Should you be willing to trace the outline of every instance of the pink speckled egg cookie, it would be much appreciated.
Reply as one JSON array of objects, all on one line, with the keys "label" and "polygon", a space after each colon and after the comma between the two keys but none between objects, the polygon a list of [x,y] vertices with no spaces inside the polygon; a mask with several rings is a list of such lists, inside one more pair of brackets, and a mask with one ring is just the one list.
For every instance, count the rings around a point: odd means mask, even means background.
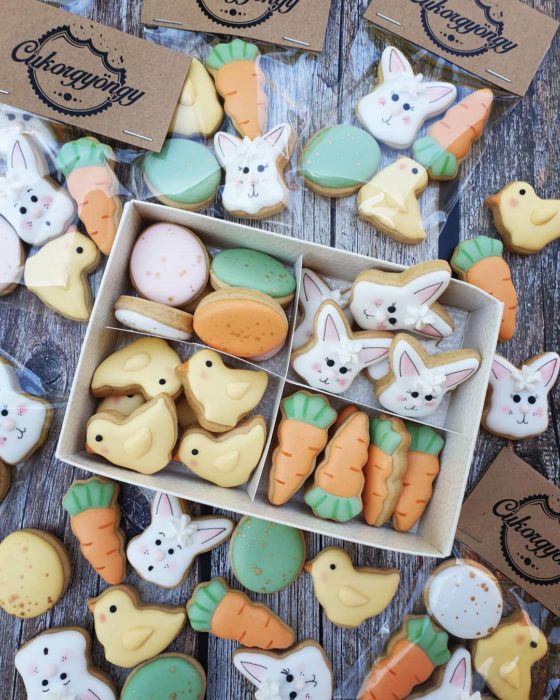
[{"label": "pink speckled egg cookie", "polygon": [[130,261],[130,274],[132,282],[139,294],[149,300],[174,307],[182,306],[198,296],[205,288],[209,275],[209,256],[203,244],[193,232],[184,227],[168,223],[157,223],[144,230],[139,236],[134,246]]}]

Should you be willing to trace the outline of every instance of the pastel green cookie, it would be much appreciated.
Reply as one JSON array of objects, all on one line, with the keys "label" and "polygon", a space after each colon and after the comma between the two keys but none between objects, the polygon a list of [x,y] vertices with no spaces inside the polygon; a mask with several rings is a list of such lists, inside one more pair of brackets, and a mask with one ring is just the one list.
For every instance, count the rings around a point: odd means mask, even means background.
[{"label": "pastel green cookie", "polygon": [[236,248],[222,251],[213,258],[211,269],[211,282],[213,287],[217,289],[228,287],[241,287],[257,290],[270,296],[282,303],[288,303],[293,297],[296,287],[296,281],[294,275],[278,260],[264,253],[250,249]]},{"label": "pastel green cookie", "polygon": [[140,665],[134,669],[127,679],[120,695],[120,700],[203,700],[206,689],[206,675],[201,665],[194,658],[178,653],[171,653],[158,656]]},{"label": "pastel green cookie", "polygon": [[166,140],[160,153],[149,153],[144,157],[142,166],[144,178],[148,187],[159,201],[172,206],[192,211],[199,211],[210,205],[214,200],[221,181],[221,168],[213,152],[201,143],[186,139],[172,138]]},{"label": "pastel green cookie", "polygon": [[238,524],[232,536],[230,547],[230,559],[233,572],[241,584],[249,590],[258,593],[274,593],[287,587],[299,576],[305,563],[306,551],[305,541],[302,533],[297,529],[249,516],[244,516]]},{"label": "pastel green cookie", "polygon": [[367,132],[357,127],[349,125],[339,125],[332,127],[328,127],[316,133],[304,147],[301,164],[301,171],[308,187],[320,194],[332,197],[347,196],[357,191],[371,179],[377,170],[380,161],[381,151],[375,139]]}]

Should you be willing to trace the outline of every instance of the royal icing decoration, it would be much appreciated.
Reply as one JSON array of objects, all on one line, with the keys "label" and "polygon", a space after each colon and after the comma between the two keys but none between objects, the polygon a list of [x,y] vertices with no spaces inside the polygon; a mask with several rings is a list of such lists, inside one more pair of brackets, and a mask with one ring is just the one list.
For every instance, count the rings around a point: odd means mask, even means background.
[{"label": "royal icing decoration", "polygon": [[130,563],[145,580],[167,588],[178,586],[186,579],[196,557],[200,554],[215,548],[228,538],[233,528],[231,521],[225,518],[193,518],[184,512],[180,501],[176,497],[162,493],[156,493],[152,503],[151,513],[152,517],[151,524],[138,536],[131,540],[127,549],[127,557]]},{"label": "royal icing decoration", "polygon": [[454,329],[453,321],[442,307],[435,303],[447,288],[451,278],[451,270],[445,261],[433,261],[411,267],[403,272],[394,273],[375,270],[365,271],[359,274],[353,284],[350,299],[350,309],[357,324],[362,328],[368,330],[406,330],[437,339],[450,335]]},{"label": "royal icing decoration", "polygon": [[214,145],[218,159],[226,172],[225,185],[222,192],[222,201],[225,209],[231,214],[245,217],[262,218],[275,213],[286,206],[288,199],[288,191],[283,176],[283,170],[290,158],[293,147],[294,134],[289,124],[284,123],[275,127],[262,136],[252,139],[246,137],[242,139],[223,132],[218,132],[214,138]]},{"label": "royal icing decoration", "polygon": [[4,106],[0,109],[0,155],[4,156],[7,154],[10,143],[18,135],[23,134],[28,135],[36,143],[40,145],[41,151],[52,155],[56,153],[58,149],[58,144],[54,132],[45,120],[28,113],[20,111],[12,107]]},{"label": "royal icing decoration", "polygon": [[206,136],[214,134],[223,119],[224,113],[216,92],[214,82],[202,63],[196,58],[192,57],[187,77],[180,95],[178,104],[169,129],[169,133],[189,137],[199,134]]},{"label": "royal icing decoration", "polygon": [[25,260],[25,253],[20,240],[13,228],[4,217],[0,216],[0,296],[10,293],[20,281],[23,269],[23,265]]},{"label": "royal icing decoration", "polygon": [[121,692],[120,700],[143,700],[159,698],[169,700],[204,700],[206,688],[206,676],[204,670],[198,662],[191,657],[176,652],[174,653],[165,653],[135,668],[129,675]]},{"label": "royal icing decoration", "polygon": [[90,651],[91,643],[89,635],[86,631],[78,628],[61,628],[44,632],[23,646],[15,655],[15,665],[24,682],[28,700],[116,700],[116,695],[110,680],[91,665]]},{"label": "royal icing decoration", "polygon": [[451,657],[445,669],[442,681],[437,688],[430,692],[417,697],[423,700],[481,700],[481,696],[479,692],[472,693],[472,680],[471,657],[468,651],[462,648],[458,648]]},{"label": "royal icing decoration", "polygon": [[363,369],[380,361],[386,356],[393,337],[385,333],[351,333],[349,325],[339,307],[330,300],[322,303],[315,315],[314,322],[314,336],[292,355],[292,364],[294,369],[310,386],[337,394],[341,394],[349,389],[355,379]]},{"label": "royal icing decoration", "polygon": [[560,357],[557,353],[547,352],[530,359],[519,369],[499,355],[495,355],[490,376],[489,389],[482,425],[490,432],[511,439],[521,439],[531,437],[545,432],[548,426],[548,394],[556,381],[560,367]]},{"label": "royal icing decoration", "polygon": [[422,74],[415,74],[408,60],[397,48],[388,45],[383,52],[378,72],[379,83],[370,94],[360,100],[357,106],[357,116],[364,127],[377,139],[396,149],[404,149],[411,146],[425,120],[442,112],[455,100],[457,92],[455,86],[449,83],[434,81],[424,81]]},{"label": "royal icing decoration", "polygon": [[303,642],[288,654],[280,655],[239,650],[233,654],[234,665],[257,689],[255,696],[258,700],[292,700],[297,697],[306,700],[332,700],[332,672],[321,647],[312,642]]},{"label": "royal icing decoration", "polygon": [[73,201],[65,190],[58,187],[54,181],[47,175],[44,161],[36,152],[29,137],[22,135],[13,137],[8,146],[7,161],[7,172],[5,177],[0,177],[0,214],[6,218],[23,241],[32,245],[40,245],[64,233],[73,219],[75,210]]}]

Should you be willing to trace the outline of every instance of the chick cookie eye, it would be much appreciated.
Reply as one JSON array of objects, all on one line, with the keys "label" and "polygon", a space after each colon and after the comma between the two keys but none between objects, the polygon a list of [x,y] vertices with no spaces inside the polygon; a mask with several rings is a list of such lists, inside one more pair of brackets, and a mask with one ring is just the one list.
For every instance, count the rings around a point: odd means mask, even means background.
[{"label": "chick cookie eye", "polygon": [[532,641],[531,640],[530,645],[532,648],[536,648],[538,645],[536,641]]},{"label": "chick cookie eye", "polygon": [[166,379],[161,378],[159,381],[160,386],[161,385],[165,385],[166,383]]},{"label": "chick cookie eye", "polygon": [[205,366],[209,368],[213,366],[213,365],[212,361],[208,360],[205,362]]},{"label": "chick cookie eye", "polygon": [[113,605],[111,605],[109,609],[110,613],[114,613],[113,614],[117,612],[117,606]]},{"label": "chick cookie eye", "polygon": [[98,442],[104,441],[103,440],[103,436],[101,435],[96,435],[95,437],[95,441]]},{"label": "chick cookie eye", "polygon": [[412,173],[414,174],[418,174],[418,168],[414,167],[413,169],[412,167]]},{"label": "chick cookie eye", "polygon": [[331,570],[336,570],[336,568],[337,568],[335,564],[331,564],[330,567]]},{"label": "chick cookie eye", "polygon": [[191,452],[192,455],[195,456],[199,454],[199,450],[195,448],[196,449],[192,449]]},{"label": "chick cookie eye", "polygon": [[523,188],[519,190],[519,194],[523,196],[524,195],[526,194],[526,189]]},{"label": "chick cookie eye", "polygon": [[80,246],[76,248],[76,253],[78,254],[82,254],[83,252],[83,247]]}]

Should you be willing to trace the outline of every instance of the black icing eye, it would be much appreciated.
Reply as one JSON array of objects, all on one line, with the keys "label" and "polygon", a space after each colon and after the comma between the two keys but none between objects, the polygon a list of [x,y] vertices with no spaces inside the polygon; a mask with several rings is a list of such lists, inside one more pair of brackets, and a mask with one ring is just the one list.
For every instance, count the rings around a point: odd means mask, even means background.
[{"label": "black icing eye", "polygon": [[19,212],[21,213],[19,214],[25,215],[27,212],[27,208],[25,207],[20,207]]},{"label": "black icing eye", "polygon": [[526,194],[526,189],[523,188],[519,190],[519,194],[523,196],[524,195]]},{"label": "black icing eye", "polygon": [[335,365],[335,361],[331,359],[326,360],[327,367],[331,367]]},{"label": "black icing eye", "polygon": [[103,440],[103,436],[98,434],[98,435],[95,436],[95,441],[98,442],[102,442]]},{"label": "black icing eye", "polygon": [[397,319],[392,317],[393,318],[389,318],[388,321],[391,325],[395,325],[397,323]]},{"label": "black icing eye", "polygon": [[16,115],[12,113],[8,113],[7,116],[8,120],[10,121],[14,121],[16,119]]},{"label": "black icing eye", "polygon": [[109,609],[109,612],[113,614],[117,612],[117,606],[113,605],[111,605]]},{"label": "black icing eye", "polygon": [[295,677],[291,674],[287,674],[286,677],[286,682],[290,683],[293,682],[294,678]]},{"label": "black icing eye", "polygon": [[261,173],[264,172],[267,166],[261,164],[257,167],[257,171]]},{"label": "black icing eye", "polygon": [[405,111],[409,111],[411,109],[411,105],[409,103],[405,103],[403,104],[403,108]]},{"label": "black icing eye", "polygon": [[28,114],[24,114],[23,116],[23,120],[26,122],[30,121],[32,117]]},{"label": "black icing eye", "polygon": [[297,699],[297,692],[295,691],[291,691],[289,695],[289,697],[291,700],[295,700],[296,697]]},{"label": "black icing eye", "polygon": [[414,174],[418,174],[418,168],[414,167],[413,169],[412,167],[412,173]]},{"label": "black icing eye", "polygon": [[153,571],[153,567],[154,568],[151,564],[148,568],[149,573],[150,572]]},{"label": "black icing eye", "polygon": [[160,546],[162,543],[161,539],[157,539],[155,542],[156,547],[157,546]]},{"label": "black icing eye", "polygon": [[9,413],[7,409],[4,409],[0,412],[3,417],[4,417],[8,416]]},{"label": "black icing eye", "polygon": [[208,360],[205,363],[206,367],[210,368],[210,367],[214,366],[213,365],[212,361]]},{"label": "black icing eye", "polygon": [[418,398],[419,394],[420,393],[416,391],[412,391],[414,392],[411,392],[411,397],[414,398]]},{"label": "black icing eye", "polygon": [[195,456],[199,454],[199,450],[195,448],[191,452],[191,454]]},{"label": "black icing eye", "polygon": [[162,378],[162,379],[159,380],[159,384],[161,385],[165,385],[166,384],[166,380]]},{"label": "black icing eye", "polygon": [[77,255],[78,254],[82,254],[83,252],[83,247],[80,246],[76,248]]},{"label": "black icing eye", "polygon": [[45,680],[42,681],[42,686],[44,687],[48,686],[49,682],[49,681],[45,679]]},{"label": "black icing eye", "polygon": [[344,367],[339,368],[339,373],[344,374],[346,374],[348,372],[348,368]]},{"label": "black icing eye", "polygon": [[168,551],[169,556],[170,555],[173,555],[174,553],[174,549],[172,548],[171,547]]},{"label": "black icing eye", "polygon": [[32,195],[30,198],[32,203],[37,203],[38,201],[38,197],[36,195]]},{"label": "black icing eye", "polygon": [[528,399],[528,403],[533,405],[534,404],[536,403],[536,396],[529,396]]},{"label": "black icing eye", "polygon": [[518,394],[514,394],[512,398],[515,403],[519,403],[521,400],[521,396]]},{"label": "black icing eye", "polygon": [[61,680],[65,680],[67,678],[67,674],[66,673],[62,673],[61,675],[60,673],[60,678]]},{"label": "black icing eye", "polygon": [[538,645],[536,641],[532,641],[531,640],[530,645],[532,648],[537,648]]},{"label": "black icing eye", "polygon": [[48,655],[49,651],[48,648],[44,648],[43,650],[43,654],[46,655]]},{"label": "black icing eye", "polygon": [[392,101],[397,102],[399,99],[399,95],[395,93],[391,96]]},{"label": "black icing eye", "polygon": [[396,311],[396,306],[392,305],[388,307],[387,311],[390,313],[395,313]]},{"label": "black icing eye", "polygon": [[429,402],[430,401],[432,401],[433,397],[433,396],[429,394],[424,396],[425,400]]},{"label": "black icing eye", "polygon": [[248,174],[250,172],[250,168],[248,166],[244,166],[242,171],[244,174]]},{"label": "black icing eye", "polygon": [[331,570],[336,570],[336,568],[337,568],[335,564],[331,564],[330,567]]}]

